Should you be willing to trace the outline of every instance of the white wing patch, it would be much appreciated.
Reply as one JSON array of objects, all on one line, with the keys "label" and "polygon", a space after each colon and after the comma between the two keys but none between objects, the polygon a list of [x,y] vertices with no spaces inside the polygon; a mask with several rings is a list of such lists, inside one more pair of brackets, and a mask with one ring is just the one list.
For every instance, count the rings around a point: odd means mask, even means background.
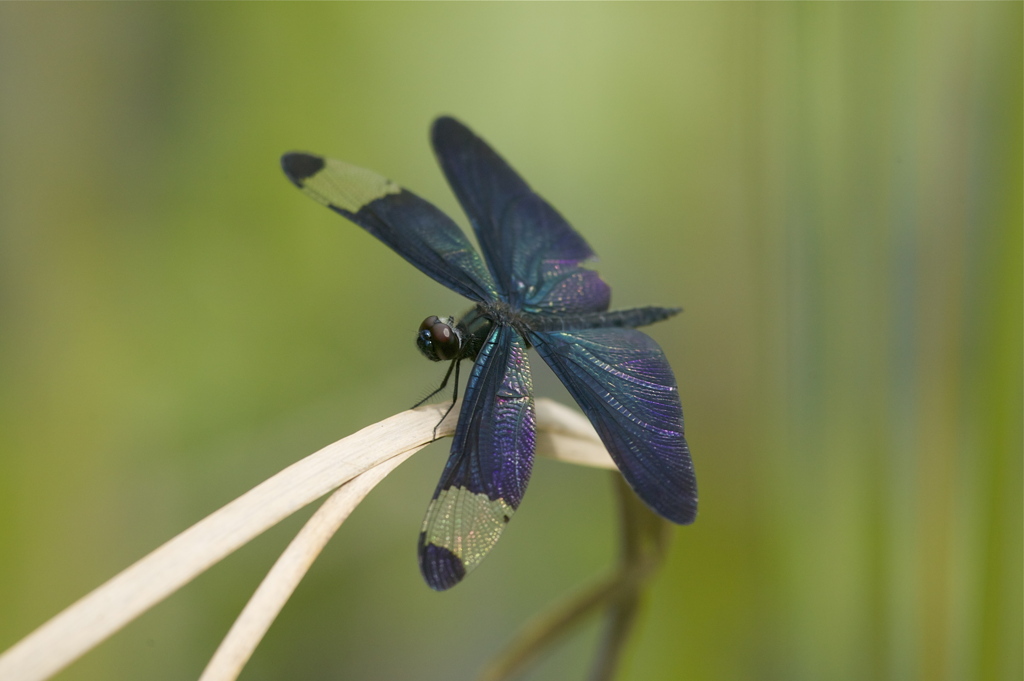
[{"label": "white wing patch", "polygon": [[478,565],[495,544],[514,512],[513,508],[502,499],[492,500],[485,494],[472,492],[465,488],[453,487],[441,491],[437,498],[432,500],[425,517],[422,530],[424,534],[424,545],[431,544],[446,549],[460,559],[467,573]]},{"label": "white wing patch", "polygon": [[401,187],[383,176],[372,171],[337,160],[324,158],[325,167],[313,175],[302,180],[302,189],[309,196],[323,205],[332,205],[354,214],[367,204],[373,201],[402,191]]}]

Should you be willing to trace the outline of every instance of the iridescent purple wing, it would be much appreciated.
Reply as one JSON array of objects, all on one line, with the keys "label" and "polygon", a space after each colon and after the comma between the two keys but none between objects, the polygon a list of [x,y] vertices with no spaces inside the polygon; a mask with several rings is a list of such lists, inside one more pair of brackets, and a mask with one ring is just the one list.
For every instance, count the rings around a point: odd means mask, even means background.
[{"label": "iridescent purple wing", "polygon": [[606,328],[563,332],[530,333],[530,340],[542,357],[558,376],[589,418],[627,481],[646,504],[663,517],[680,524],[693,523],[697,511],[697,490],[694,469],[684,434],[683,417],[675,378],[661,349],[653,339],[636,329]]},{"label": "iridescent purple wing", "polygon": [[530,312],[577,313],[607,310],[610,300],[610,289],[595,272],[578,267],[579,263],[595,255],[586,241],[489,146],[461,123],[448,116],[435,120],[432,131],[432,142],[441,167],[474,228],[485,259],[503,299],[515,307]]},{"label": "iridescent purple wing", "polygon": [[310,197],[354,222],[382,241],[409,262],[433,279],[468,298],[481,302],[497,300],[498,293],[490,275],[467,237],[451,219],[432,204],[376,173],[350,164],[305,153],[288,153],[281,158],[283,170],[290,180]]},{"label": "iridescent purple wing", "polygon": [[532,470],[535,436],[535,422],[531,379],[524,341],[512,327],[497,325],[489,336],[478,356],[469,379],[449,459],[425,516],[419,543],[419,560],[422,573],[430,588],[443,591],[453,586],[478,564],[493,547],[521,501]]}]

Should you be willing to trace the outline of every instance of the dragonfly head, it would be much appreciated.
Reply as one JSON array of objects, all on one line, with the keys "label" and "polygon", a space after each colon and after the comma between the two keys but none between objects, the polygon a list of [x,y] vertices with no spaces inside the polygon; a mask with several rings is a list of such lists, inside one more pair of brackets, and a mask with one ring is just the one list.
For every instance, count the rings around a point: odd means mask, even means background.
[{"label": "dragonfly head", "polygon": [[421,323],[416,340],[419,350],[429,359],[433,361],[443,361],[456,359],[460,354],[463,344],[463,337],[451,316],[444,320],[434,316],[430,316]]}]

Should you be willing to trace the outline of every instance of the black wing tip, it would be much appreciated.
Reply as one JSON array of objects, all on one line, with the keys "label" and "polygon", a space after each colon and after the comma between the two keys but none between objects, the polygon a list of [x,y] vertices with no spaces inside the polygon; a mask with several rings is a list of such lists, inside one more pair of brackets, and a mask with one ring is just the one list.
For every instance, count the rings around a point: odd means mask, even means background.
[{"label": "black wing tip", "polygon": [[455,130],[456,129],[469,129],[461,121],[450,115],[445,114],[437,117],[432,124],[432,129],[435,134],[440,131],[447,129]]},{"label": "black wing tip", "polygon": [[697,496],[686,496],[682,498],[651,498],[638,495],[653,512],[672,523],[685,526],[693,524],[697,517]]},{"label": "black wing tip", "polygon": [[433,544],[425,544],[425,533],[420,534],[420,568],[424,579],[430,588],[436,591],[444,591],[458,584],[466,576],[466,571],[462,561],[449,550]]},{"label": "black wing tip", "polygon": [[325,165],[324,157],[301,152],[288,152],[281,157],[281,166],[287,177],[297,186],[302,187],[304,181],[321,171]]},{"label": "black wing tip", "polygon": [[446,140],[450,140],[462,138],[476,139],[476,136],[469,127],[454,117],[447,115],[442,115],[435,119],[431,128],[431,141],[435,149]]},{"label": "black wing tip", "polygon": [[692,478],[686,481],[686,493],[654,498],[647,502],[655,512],[671,522],[681,525],[689,525],[694,523],[697,517],[698,509],[698,500],[696,488],[696,480]]},{"label": "black wing tip", "polygon": [[687,526],[694,523],[698,514],[698,491],[696,478],[687,448],[682,470],[666,471],[664,477],[659,478],[659,482],[650,485],[651,480],[643,481],[633,480],[623,471],[624,476],[637,495],[654,513],[675,524]]},{"label": "black wing tip", "polygon": [[687,502],[675,518],[669,518],[669,520],[677,524],[685,526],[693,524],[697,517],[697,503],[695,498],[691,500],[687,500]]}]

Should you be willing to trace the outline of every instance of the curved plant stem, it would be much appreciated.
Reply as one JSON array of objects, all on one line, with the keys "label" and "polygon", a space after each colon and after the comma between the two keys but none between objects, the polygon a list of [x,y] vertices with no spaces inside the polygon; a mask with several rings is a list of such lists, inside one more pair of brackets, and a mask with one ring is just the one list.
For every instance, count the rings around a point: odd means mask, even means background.
[{"label": "curved plant stem", "polygon": [[201,675],[200,681],[231,681],[237,678],[260,642],[317,557],[348,516],[369,492],[391,472],[415,452],[409,451],[392,458],[358,476],[334,492],[307,522],[275,563],[232,626]]},{"label": "curved plant stem", "polygon": [[[297,510],[341,486],[341,490],[318,511],[271,571],[208,667],[206,679],[224,681],[235,677],[319,551],[349,513],[379,480],[403,460],[437,438],[454,433],[455,416],[437,425],[446,405],[431,405],[403,412],[365,428],[298,461],[173,538],[72,605],[0,655],[0,679],[7,681],[41,681],[50,677],[229,554]],[[615,467],[585,417],[548,399],[537,399],[537,453],[587,465]]]},{"label": "curved plant stem", "polygon": [[620,511],[621,572],[626,576],[623,581],[630,582],[610,605],[604,634],[599,644],[589,681],[609,681],[614,678],[638,615],[643,588],[663,562],[672,534],[671,524],[648,509],[632,491],[619,475],[615,482]]},{"label": "curved plant stem", "polygon": [[643,588],[661,565],[671,536],[671,525],[648,509],[636,496],[617,471],[612,473],[620,510],[620,560],[618,568],[609,576],[600,580],[529,622],[499,656],[486,667],[479,677],[480,681],[504,681],[514,677],[565,636],[603,608],[608,608],[608,619],[590,675],[591,681],[606,681],[613,678],[636,617]]}]

